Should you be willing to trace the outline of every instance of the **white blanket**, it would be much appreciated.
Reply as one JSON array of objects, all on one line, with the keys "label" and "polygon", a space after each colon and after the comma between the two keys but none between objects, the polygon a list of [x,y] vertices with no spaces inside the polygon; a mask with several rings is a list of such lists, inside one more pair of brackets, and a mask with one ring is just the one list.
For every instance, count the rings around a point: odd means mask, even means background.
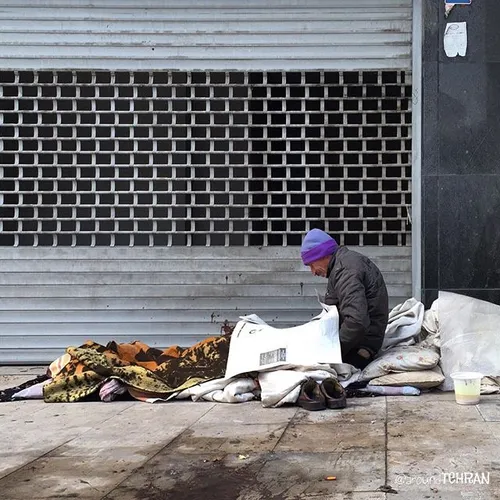
[{"label": "white blanket", "polygon": [[176,398],[181,399],[190,398],[194,401],[202,399],[206,401],[229,403],[238,403],[250,401],[256,397],[260,392],[258,383],[253,379],[249,377],[244,378],[226,379],[218,379],[206,382],[183,391]]},{"label": "white blanket", "polygon": [[302,383],[310,378],[317,382],[321,382],[327,378],[337,378],[344,388],[351,383],[357,381],[361,371],[351,365],[342,363],[343,364],[323,365],[319,365],[315,367],[298,367],[292,370],[276,370],[268,372],[259,373],[259,381],[262,391],[261,397],[263,407],[278,407],[287,403],[292,404],[296,402],[299,396]]},{"label": "white blanket", "polygon": [[220,379],[206,382],[186,390],[177,395],[177,399],[185,399],[190,397],[194,401],[203,400],[224,403],[237,403],[249,401],[261,395],[263,407],[278,407],[287,403],[292,404],[297,401],[302,383],[310,377],[318,382],[330,377],[337,378],[344,387],[356,381],[361,371],[348,364],[327,365],[304,366],[286,370],[278,369],[258,373],[258,384],[254,379],[246,377],[242,378]]},{"label": "white blanket", "polygon": [[396,306],[389,314],[389,318],[383,343],[379,353],[381,355],[391,348],[397,345],[413,345],[420,334],[424,315],[424,305],[414,298],[407,300],[403,303]]},{"label": "white blanket", "polygon": [[303,369],[285,370],[276,370],[268,372],[259,373],[259,381],[262,392],[261,396],[263,407],[278,407],[287,403],[292,404],[296,402],[299,396],[303,382],[310,378],[318,382],[330,377],[336,377],[336,372],[328,366],[324,366],[317,369],[311,369],[307,367],[303,367]]}]

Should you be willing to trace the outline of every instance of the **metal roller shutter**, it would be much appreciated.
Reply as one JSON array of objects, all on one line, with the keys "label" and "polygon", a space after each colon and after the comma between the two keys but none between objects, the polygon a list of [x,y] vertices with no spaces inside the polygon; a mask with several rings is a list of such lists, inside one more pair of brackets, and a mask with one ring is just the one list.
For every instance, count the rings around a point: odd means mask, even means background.
[{"label": "metal roller shutter", "polygon": [[1,1],[0,63],[2,132],[0,210],[0,363],[49,362],[65,348],[91,338],[99,342],[140,339],[156,347],[176,343],[187,345],[222,328],[242,314],[255,312],[280,327],[305,321],[317,312],[316,291],[324,292],[325,283],[311,276],[300,263],[298,248],[303,233],[313,227],[322,227],[343,242],[374,258],[385,273],[393,305],[411,294],[411,257],[408,218],[411,202],[411,2],[340,1],[326,2],[229,1],[184,3],[183,8],[149,0],[140,10],[126,0],[91,6],[85,1],[68,8],[49,1],[32,2],[31,8]]},{"label": "metal roller shutter", "polygon": [[186,0],[180,3],[169,0],[145,0],[139,8],[135,0],[103,0],[99,2],[73,0],[69,3],[51,0],[31,0],[20,6],[18,1],[0,1],[0,20],[2,28],[0,59],[5,67],[16,69],[75,69],[82,68],[111,70],[154,69],[202,70],[211,69],[300,69],[357,69],[410,68],[412,12],[411,0],[314,0],[310,2],[303,0],[219,0],[211,2],[203,0]]}]

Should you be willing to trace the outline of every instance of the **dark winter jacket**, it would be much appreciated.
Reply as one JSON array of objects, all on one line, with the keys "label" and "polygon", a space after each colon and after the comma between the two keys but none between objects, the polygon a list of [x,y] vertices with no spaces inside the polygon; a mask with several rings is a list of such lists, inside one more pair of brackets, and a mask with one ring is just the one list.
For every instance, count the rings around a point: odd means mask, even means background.
[{"label": "dark winter jacket", "polygon": [[340,247],[332,257],[329,264],[327,292],[325,298],[326,305],[337,305],[340,319],[340,339],[343,358],[351,351],[365,348],[373,355],[377,353],[382,344],[388,319],[388,297],[386,285],[379,269],[370,259],[345,247]]}]

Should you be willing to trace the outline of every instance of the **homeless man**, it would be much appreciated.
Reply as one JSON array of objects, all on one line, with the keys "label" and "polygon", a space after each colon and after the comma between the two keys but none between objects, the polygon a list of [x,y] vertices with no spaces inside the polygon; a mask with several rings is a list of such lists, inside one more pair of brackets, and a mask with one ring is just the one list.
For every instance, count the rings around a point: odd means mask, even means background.
[{"label": "homeless man", "polygon": [[382,274],[375,264],[368,258],[343,246],[339,246],[335,240],[322,230],[312,229],[304,238],[301,249],[301,256],[304,264],[309,266],[313,275],[328,278],[327,291],[325,297],[325,304],[338,306],[340,329],[339,334],[343,361],[361,369],[365,368],[372,360],[382,345],[388,320],[388,294]]}]

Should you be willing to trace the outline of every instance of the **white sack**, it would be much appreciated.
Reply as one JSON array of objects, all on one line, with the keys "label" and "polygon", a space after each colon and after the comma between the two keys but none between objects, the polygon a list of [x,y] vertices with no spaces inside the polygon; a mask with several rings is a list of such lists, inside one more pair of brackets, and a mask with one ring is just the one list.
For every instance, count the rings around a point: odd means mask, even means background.
[{"label": "white sack", "polygon": [[395,346],[403,344],[410,345],[415,343],[415,338],[420,334],[424,315],[424,305],[414,298],[407,300],[403,303],[396,306],[389,314],[388,324],[386,328],[384,340],[381,348],[379,352],[382,353]]},{"label": "white sack", "polygon": [[436,366],[429,370],[421,370],[393,373],[392,373],[370,380],[370,385],[375,386],[399,386],[397,387],[408,386],[415,387],[421,389],[425,389],[437,387],[444,381],[444,377],[439,366]]},{"label": "white sack", "polygon": [[307,323],[293,328],[277,329],[267,324],[257,316],[244,317],[237,324],[231,336],[231,341],[226,369],[225,378],[231,378],[237,375],[252,372],[260,372],[280,368],[292,368],[296,366],[307,366],[321,364],[342,363],[339,335],[339,319],[336,307],[322,304],[323,310],[321,314]]},{"label": "white sack", "polygon": [[496,377],[500,376],[500,306],[473,298],[449,292],[440,292],[438,301],[439,319],[439,327],[441,339],[441,367],[446,378],[440,389],[450,391],[454,389],[450,374],[457,371],[473,371],[481,373],[485,376]]},{"label": "white sack", "polygon": [[403,346],[394,347],[380,357],[371,362],[362,372],[359,378],[360,381],[370,380],[391,373],[432,369],[439,363],[439,355],[435,350],[416,346]]}]

